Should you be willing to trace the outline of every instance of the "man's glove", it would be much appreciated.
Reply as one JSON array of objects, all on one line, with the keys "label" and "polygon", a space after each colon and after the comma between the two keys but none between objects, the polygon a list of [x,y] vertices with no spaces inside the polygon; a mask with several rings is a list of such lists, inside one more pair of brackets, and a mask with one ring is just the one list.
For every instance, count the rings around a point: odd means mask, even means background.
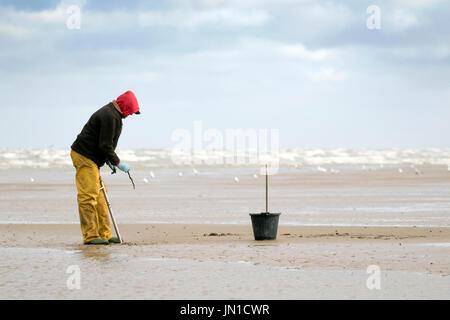
[{"label": "man's glove", "polygon": [[111,174],[115,174],[116,172],[117,167],[113,165],[108,161],[106,163],[110,168],[112,170]]},{"label": "man's glove", "polygon": [[117,165],[117,169],[118,168],[122,171],[126,173],[130,171],[130,169],[131,169],[129,165],[123,162],[121,162]]}]

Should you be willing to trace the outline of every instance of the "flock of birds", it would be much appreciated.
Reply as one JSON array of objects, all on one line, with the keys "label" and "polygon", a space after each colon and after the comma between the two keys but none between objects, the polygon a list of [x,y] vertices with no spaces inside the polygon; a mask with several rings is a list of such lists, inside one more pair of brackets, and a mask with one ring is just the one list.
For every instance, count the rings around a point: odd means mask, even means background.
[{"label": "flock of birds", "polygon": [[[315,171],[319,172],[335,174],[339,174],[341,171],[337,169],[332,168],[328,169],[321,166],[317,166]],[[418,169],[415,165],[411,164],[410,168],[414,170],[415,174],[418,175],[424,173]],[[154,179],[157,177],[153,171],[150,171],[149,174],[150,179]],[[197,169],[193,168],[192,173],[194,176],[200,173]],[[368,170],[370,171],[374,169],[369,168],[364,165],[360,168],[363,170]],[[233,181],[238,184],[240,181],[239,177],[235,176]],[[142,181],[147,184],[151,182],[145,176]],[[401,174],[406,171],[402,168],[398,168],[397,172]],[[295,169],[299,169],[302,167],[297,164],[293,166]],[[178,177],[183,177],[183,172],[179,171],[178,173]],[[33,177],[30,177],[30,182],[34,184],[35,180]],[[257,179],[260,176],[257,174],[253,174],[253,178]],[[450,163],[447,167],[447,171],[450,171]],[[380,168],[384,167],[381,163]]]},{"label": "flock of birds", "polygon": [[[200,173],[197,169],[193,168],[192,170],[192,174],[195,176],[199,174]],[[151,179],[155,179],[156,177],[155,173],[152,171],[150,171],[149,174]],[[142,181],[147,184],[150,182],[149,179],[148,179],[144,177]],[[237,184],[240,181],[238,177],[236,176],[235,175],[234,180]],[[183,177],[184,173],[180,171],[177,175],[180,177]],[[255,179],[259,177],[257,174],[254,174],[253,176]]]},{"label": "flock of birds", "polygon": [[[315,167],[316,172],[321,172],[326,173],[337,174],[341,173],[341,171],[337,169],[331,168],[327,169],[327,168],[320,166]],[[410,165],[416,175],[422,174],[423,172],[419,170],[414,164]],[[366,166],[367,165],[362,165],[361,169],[363,170],[367,170],[371,171],[374,169]],[[194,176],[199,174],[199,171],[193,167],[192,172]],[[239,183],[240,181],[239,177],[235,176],[233,180],[234,180],[235,183]],[[155,179],[155,175],[153,171],[150,171],[150,175],[151,179]],[[300,169],[302,167],[297,164],[296,164],[292,166],[296,169]],[[398,168],[398,173],[402,173],[404,172],[404,168]],[[149,183],[150,182],[147,178],[143,178],[143,182],[145,183]],[[253,174],[253,178],[257,179],[260,176],[257,174]],[[179,177],[183,177],[183,172],[179,171],[178,174]],[[447,169],[450,173],[450,165],[448,165]],[[384,167],[381,163],[380,168]]]}]

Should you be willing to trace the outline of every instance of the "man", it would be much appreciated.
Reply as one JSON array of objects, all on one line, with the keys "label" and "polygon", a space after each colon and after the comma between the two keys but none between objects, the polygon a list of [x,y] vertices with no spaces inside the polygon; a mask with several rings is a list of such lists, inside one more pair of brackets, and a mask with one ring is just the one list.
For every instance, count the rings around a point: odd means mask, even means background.
[{"label": "man", "polygon": [[100,190],[100,175],[99,168],[106,163],[113,170],[117,168],[125,172],[130,171],[130,166],[119,159],[115,151],[122,128],[122,119],[134,114],[140,114],[138,102],[133,92],[128,91],[98,110],[92,115],[71,147],[71,158],[76,171],[76,184],[78,192],[77,198],[80,221],[84,244],[92,244],[96,245],[114,243],[119,243],[119,239],[111,235],[111,228],[106,201],[103,194]]}]

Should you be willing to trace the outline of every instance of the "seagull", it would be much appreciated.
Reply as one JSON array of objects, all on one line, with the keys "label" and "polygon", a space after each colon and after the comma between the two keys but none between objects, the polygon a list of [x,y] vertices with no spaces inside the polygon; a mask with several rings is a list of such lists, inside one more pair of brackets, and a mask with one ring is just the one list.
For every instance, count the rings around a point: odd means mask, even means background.
[{"label": "seagull", "polygon": [[145,183],[149,183],[148,179],[147,178],[143,178],[143,182]]},{"label": "seagull", "polygon": [[238,177],[234,177],[234,181],[238,183],[239,182],[239,178]]},{"label": "seagull", "polygon": [[[259,177],[257,176],[259,175],[255,174],[252,176],[256,179]],[[450,168],[449,169],[450,171]]]},{"label": "seagull", "polygon": [[403,169],[401,168],[399,168],[398,171],[399,173],[403,173]]},{"label": "seagull", "polygon": [[321,172],[327,172],[327,169],[320,166],[316,168],[318,169],[317,170]]},{"label": "seagull", "polygon": [[30,182],[34,183],[33,182],[36,180],[32,177],[30,177]]},{"label": "seagull", "polygon": [[183,175],[182,171],[181,173],[180,171],[178,174],[179,177],[182,177]]},{"label": "seagull", "polygon": [[193,170],[193,174],[196,175],[199,173],[198,170],[197,171],[194,167]]},{"label": "seagull", "polygon": [[150,176],[153,180],[155,177],[155,175],[153,171],[150,171]]}]

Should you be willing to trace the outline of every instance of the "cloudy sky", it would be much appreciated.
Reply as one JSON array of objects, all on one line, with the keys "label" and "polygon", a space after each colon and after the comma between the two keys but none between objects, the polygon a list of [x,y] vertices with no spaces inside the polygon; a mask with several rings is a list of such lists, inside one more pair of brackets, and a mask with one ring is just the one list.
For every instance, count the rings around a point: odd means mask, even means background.
[{"label": "cloudy sky", "polygon": [[[171,134],[177,128],[192,129],[193,121],[202,120],[204,129],[251,128],[279,128],[282,147],[345,147],[368,148],[393,147],[449,147],[450,134],[450,1],[429,0],[343,1],[283,0],[244,0],[92,1],[43,1],[1,0],[0,5],[0,108],[2,112],[0,132],[0,148],[69,147],[91,114],[126,90],[133,90],[141,103],[142,114],[125,120],[120,148],[172,147]],[[381,10],[381,30],[368,30],[366,8],[376,4]],[[67,29],[68,9],[72,4],[81,8],[81,29]]]}]

